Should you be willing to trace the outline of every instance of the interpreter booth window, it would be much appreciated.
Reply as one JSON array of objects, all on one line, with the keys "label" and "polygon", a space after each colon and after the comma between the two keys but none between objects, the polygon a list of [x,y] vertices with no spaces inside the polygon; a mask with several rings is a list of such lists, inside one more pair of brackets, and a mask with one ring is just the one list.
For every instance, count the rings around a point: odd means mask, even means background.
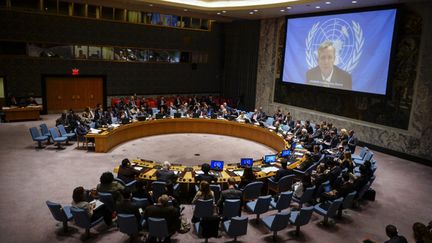
[{"label": "interpreter booth window", "polygon": [[46,0],[44,1],[43,10],[44,12],[52,14],[57,14],[58,10],[58,1],[56,0]]},{"label": "interpreter booth window", "polygon": [[148,50],[138,50],[137,53],[137,60],[140,62],[145,62],[149,61],[149,54]]},{"label": "interpreter booth window", "polygon": [[82,17],[86,17],[86,6],[85,4],[73,3],[73,16]]},{"label": "interpreter booth window", "polygon": [[142,23],[147,24],[151,24],[152,14],[153,13],[142,12]]},{"label": "interpreter booth window", "polygon": [[206,30],[210,29],[209,28],[209,20],[203,19],[201,19],[201,29]]},{"label": "interpreter booth window", "polygon": [[59,5],[58,9],[59,9],[58,13],[61,15],[71,15],[70,12],[71,7],[72,9],[72,3],[67,2],[59,1]]},{"label": "interpreter booth window", "polygon": [[180,51],[169,51],[168,54],[169,57],[168,62],[173,63],[179,63],[180,61]]},{"label": "interpreter booth window", "polygon": [[82,46],[78,45],[74,47],[74,57],[77,59],[87,59],[88,55],[88,46]]},{"label": "interpreter booth window", "polygon": [[124,9],[115,9],[115,13],[114,17],[115,17],[114,19],[118,21],[125,21],[125,14],[126,10]]},{"label": "interpreter booth window", "polygon": [[191,28],[191,18],[189,17],[183,17],[184,26],[181,27],[187,28]]},{"label": "interpreter booth window", "polygon": [[88,59],[101,59],[101,47],[95,46],[89,46],[88,53]]},{"label": "interpreter booth window", "polygon": [[112,47],[102,47],[102,58],[105,60],[114,60],[114,48]]},{"label": "interpreter booth window", "polygon": [[201,23],[200,25],[201,20],[197,18],[192,18],[191,25],[192,28],[196,29],[200,29],[201,25]]},{"label": "interpreter booth window", "polygon": [[4,99],[5,98],[4,89],[4,78],[2,77],[0,77],[0,99]]},{"label": "interpreter booth window", "polygon": [[127,14],[127,21],[131,23],[141,23],[141,12],[139,11],[128,11]]},{"label": "interpreter booth window", "polygon": [[92,18],[99,18],[100,14],[100,10],[99,6],[89,5],[88,4],[87,11],[87,17]]},{"label": "interpreter booth window", "polygon": [[101,7],[102,11],[101,12],[101,18],[104,19],[112,20],[113,18],[114,13],[114,9],[113,8],[105,7]]},{"label": "interpreter booth window", "polygon": [[13,0],[15,1],[11,1],[11,7],[15,9],[19,9],[27,11],[39,11],[40,9],[40,1],[38,0]]}]

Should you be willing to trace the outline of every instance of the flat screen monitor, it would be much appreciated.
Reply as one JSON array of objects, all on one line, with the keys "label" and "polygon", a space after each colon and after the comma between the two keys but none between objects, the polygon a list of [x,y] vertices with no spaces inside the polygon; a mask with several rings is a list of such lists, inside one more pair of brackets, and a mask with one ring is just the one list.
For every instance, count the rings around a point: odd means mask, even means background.
[{"label": "flat screen monitor", "polygon": [[316,16],[298,17],[287,18],[285,46],[281,78],[283,82],[337,89],[384,95],[386,93],[395,22],[397,9],[385,9],[383,10],[361,11],[337,14],[321,14]]},{"label": "flat screen monitor", "polygon": [[294,141],[291,145],[291,150],[295,150],[296,146],[296,144]]},{"label": "flat screen monitor", "polygon": [[222,171],[224,166],[224,161],[212,160],[210,166],[211,169],[213,170]]},{"label": "flat screen monitor", "polygon": [[277,162],[276,161],[276,155],[265,155],[264,159],[264,163],[268,164],[273,163]]},{"label": "flat screen monitor", "polygon": [[289,157],[291,154],[291,150],[282,150],[281,155],[281,157]]},{"label": "flat screen monitor", "polygon": [[240,163],[241,167],[251,167],[253,166],[253,162],[254,162],[252,158],[241,158],[241,162]]}]

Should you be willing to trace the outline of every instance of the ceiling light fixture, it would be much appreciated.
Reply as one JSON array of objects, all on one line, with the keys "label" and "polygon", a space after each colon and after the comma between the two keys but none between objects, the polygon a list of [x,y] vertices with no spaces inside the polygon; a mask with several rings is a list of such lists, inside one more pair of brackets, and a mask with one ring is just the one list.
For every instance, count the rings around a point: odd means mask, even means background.
[{"label": "ceiling light fixture", "polygon": [[149,4],[150,7],[153,7],[153,4]]},{"label": "ceiling light fixture", "polygon": [[282,12],[285,12],[285,10],[283,9],[279,10]]},{"label": "ceiling light fixture", "polygon": [[356,4],[358,2],[354,0],[354,1],[351,2],[354,4]]},{"label": "ceiling light fixture", "polygon": [[222,13],[218,12],[217,11],[217,15],[220,15]]},{"label": "ceiling light fixture", "polygon": [[189,11],[187,10],[189,9],[184,9],[185,12]]},{"label": "ceiling light fixture", "polygon": [[290,6],[286,7],[286,9],[293,9],[291,8],[293,7]]},{"label": "ceiling light fixture", "polygon": [[256,9],[252,11],[257,12],[259,11]]},{"label": "ceiling light fixture", "polygon": [[252,11],[248,13],[251,15],[253,15],[255,13]]},{"label": "ceiling light fixture", "polygon": [[319,9],[320,9],[320,6],[317,6],[314,8]]},{"label": "ceiling light fixture", "polygon": [[332,2],[329,1],[325,2],[325,4],[332,4],[330,3]]},{"label": "ceiling light fixture", "polygon": [[223,10],[222,13],[226,13],[228,11]]}]

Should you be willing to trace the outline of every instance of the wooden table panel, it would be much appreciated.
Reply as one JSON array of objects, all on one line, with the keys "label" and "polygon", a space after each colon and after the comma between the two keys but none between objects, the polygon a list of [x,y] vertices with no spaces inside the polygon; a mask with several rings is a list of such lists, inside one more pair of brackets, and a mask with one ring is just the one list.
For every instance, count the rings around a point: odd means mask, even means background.
[{"label": "wooden table panel", "polygon": [[40,119],[40,115],[41,107],[39,106],[28,106],[30,107],[17,108],[3,109],[2,111],[4,112],[5,116],[5,120],[6,122],[24,120],[38,120]]}]

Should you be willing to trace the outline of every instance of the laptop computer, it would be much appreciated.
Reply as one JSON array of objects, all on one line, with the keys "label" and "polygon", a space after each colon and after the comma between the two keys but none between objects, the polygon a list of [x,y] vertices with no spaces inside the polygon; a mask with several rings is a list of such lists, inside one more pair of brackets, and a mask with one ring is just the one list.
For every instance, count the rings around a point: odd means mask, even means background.
[{"label": "laptop computer", "polygon": [[281,155],[279,156],[286,158],[290,157],[291,153],[291,150],[282,150]]},{"label": "laptop computer", "polygon": [[253,162],[254,162],[252,158],[241,158],[240,165],[242,167],[251,167],[253,166]]},{"label": "laptop computer", "polygon": [[267,164],[274,164],[276,161],[276,156],[275,154],[273,155],[265,155],[264,159],[264,163]]},{"label": "laptop computer", "polygon": [[224,166],[224,161],[212,160],[210,164],[210,168],[211,170],[222,171]]}]

